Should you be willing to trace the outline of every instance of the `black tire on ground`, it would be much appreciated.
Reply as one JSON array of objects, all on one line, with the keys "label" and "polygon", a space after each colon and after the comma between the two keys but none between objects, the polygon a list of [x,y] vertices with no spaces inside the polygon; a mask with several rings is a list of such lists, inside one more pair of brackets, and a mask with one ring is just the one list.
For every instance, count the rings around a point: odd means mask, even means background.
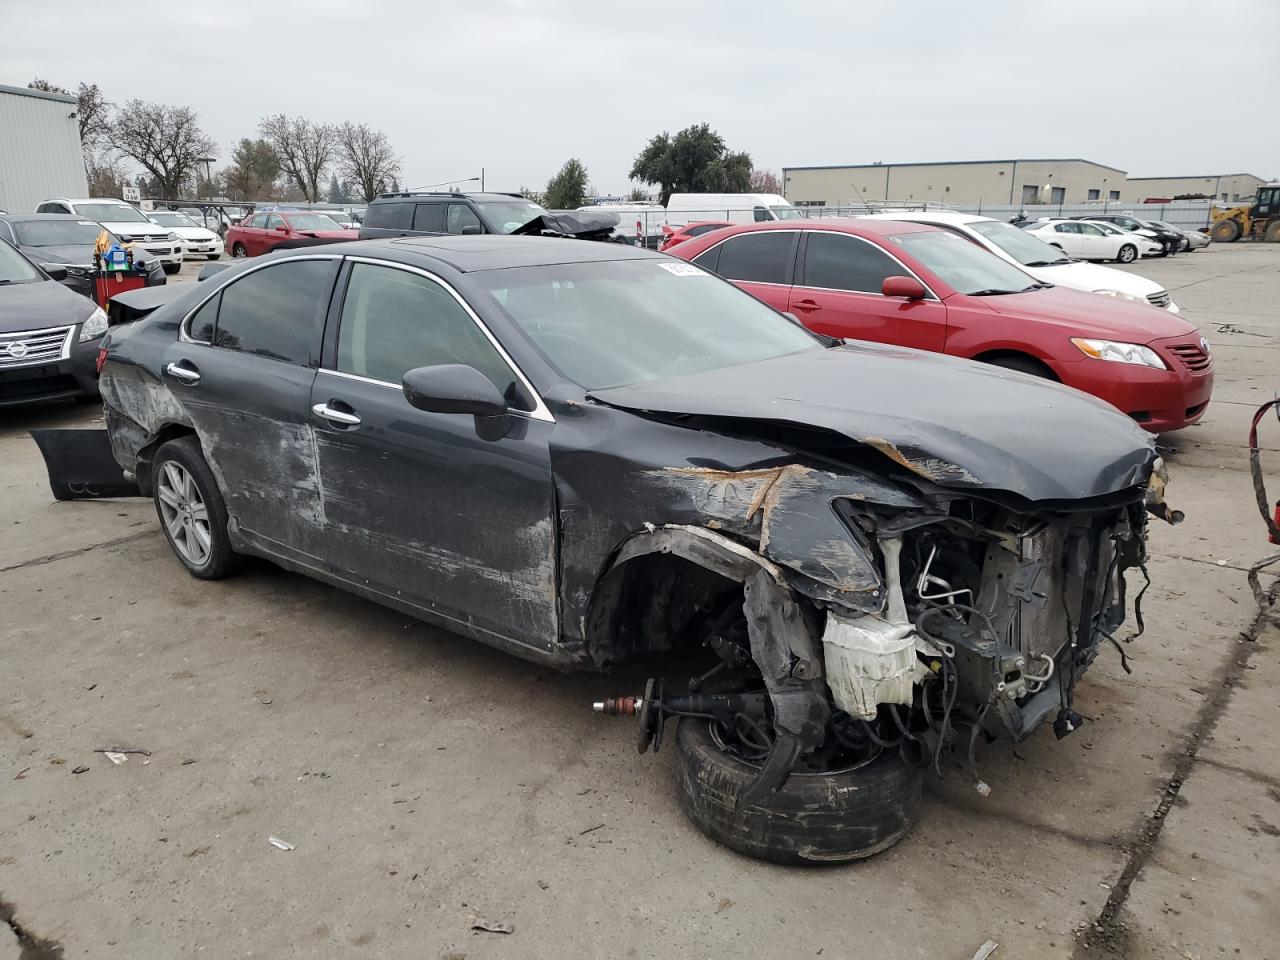
[{"label": "black tire on ground", "polygon": [[233,245],[232,252],[232,258],[243,258],[248,254],[243,244],[238,242]]},{"label": "black tire on ground", "polygon": [[1264,237],[1267,242],[1280,242],[1280,218],[1276,218],[1269,222],[1265,230]]},{"label": "black tire on ground", "polygon": [[163,266],[164,273],[167,275],[175,275],[181,271],[181,264],[164,263]]},{"label": "black tire on ground", "polygon": [[1016,371],[1045,379],[1058,380],[1051,369],[1041,362],[1031,357],[1019,355],[997,357],[986,361],[992,365]]},{"label": "black tire on ground", "polygon": [[[195,578],[210,580],[221,579],[235,572],[239,567],[243,558],[233,551],[227,530],[228,516],[224,502],[213,474],[203,456],[198,441],[193,436],[183,436],[165,443],[156,451],[152,466],[153,499],[163,532],[177,558]],[[171,462],[180,466],[192,479],[199,497],[207,511],[209,547],[207,559],[197,564],[183,554],[166,522],[161,500],[162,479],[165,475],[165,465]]]},{"label": "black tire on ground", "polygon": [[1117,256],[1117,261],[1121,263],[1129,263],[1134,262],[1137,258],[1137,248],[1132,244],[1125,243],[1119,250]]},{"label": "black tire on ground", "polygon": [[826,774],[793,774],[765,806],[734,808],[737,800],[753,782],[760,769],[722,751],[711,736],[710,721],[695,718],[681,719],[676,736],[680,804],[693,823],[714,840],[743,854],[782,864],[815,865],[863,859],[887,849],[907,834],[919,817],[923,781],[922,770],[904,765],[897,750],[886,750],[866,765],[849,771]]},{"label": "black tire on ground", "polygon": [[1242,232],[1242,228],[1239,222],[1233,218],[1225,218],[1214,223],[1210,230],[1210,238],[1216,242],[1232,242],[1239,239]]}]

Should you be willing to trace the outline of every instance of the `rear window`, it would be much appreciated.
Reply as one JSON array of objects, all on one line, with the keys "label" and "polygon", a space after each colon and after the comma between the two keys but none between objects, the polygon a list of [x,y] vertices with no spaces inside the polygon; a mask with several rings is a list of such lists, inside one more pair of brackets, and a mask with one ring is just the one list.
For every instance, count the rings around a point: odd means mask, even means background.
[{"label": "rear window", "polygon": [[797,233],[780,231],[763,231],[733,237],[721,244],[716,272],[727,279],[749,282],[786,284],[790,269]]},{"label": "rear window", "polygon": [[420,203],[415,206],[412,230],[439,233],[444,233],[444,213],[445,205],[441,203]]},{"label": "rear window", "polygon": [[[299,365],[308,365],[318,343],[323,311],[327,307],[335,259],[285,261],[260,269],[232,282],[220,293],[221,305],[218,310],[213,345]],[[199,322],[204,326],[204,317],[196,317]]]},{"label": "rear window", "polygon": [[405,214],[412,208],[409,204],[393,202],[369,204],[363,223],[365,227],[399,229],[404,227]]}]

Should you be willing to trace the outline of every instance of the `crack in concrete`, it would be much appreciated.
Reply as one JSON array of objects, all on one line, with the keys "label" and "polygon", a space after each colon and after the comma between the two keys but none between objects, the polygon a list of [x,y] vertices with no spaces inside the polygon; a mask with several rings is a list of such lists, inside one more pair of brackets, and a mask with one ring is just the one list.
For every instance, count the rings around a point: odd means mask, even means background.
[{"label": "crack in concrete", "polygon": [[[1258,647],[1257,635],[1270,622],[1267,607],[1260,607],[1246,634],[1249,641],[1242,651],[1236,646],[1218,671],[1214,688],[1205,698],[1181,748],[1173,757],[1173,768],[1157,807],[1140,826],[1136,837],[1129,846],[1130,855],[1097,919],[1087,934],[1081,936],[1072,955],[1074,960],[1102,960],[1106,958],[1125,957],[1130,954],[1130,928],[1118,918],[1127,901],[1131,886],[1151,857],[1169,812],[1198,759],[1199,748],[1215,728]],[[1269,607],[1274,605],[1280,590],[1280,580],[1268,591]]]},{"label": "crack in concrete", "polygon": [[28,567],[51,563],[83,554],[94,550],[123,544],[157,535],[157,530],[153,528],[147,530],[87,546],[38,557],[6,566],[0,568],[0,574]]},{"label": "crack in concrete", "polygon": [[0,922],[8,926],[17,938],[20,948],[18,960],[61,960],[64,956],[63,946],[54,941],[35,936],[17,921],[15,907],[0,897]]}]

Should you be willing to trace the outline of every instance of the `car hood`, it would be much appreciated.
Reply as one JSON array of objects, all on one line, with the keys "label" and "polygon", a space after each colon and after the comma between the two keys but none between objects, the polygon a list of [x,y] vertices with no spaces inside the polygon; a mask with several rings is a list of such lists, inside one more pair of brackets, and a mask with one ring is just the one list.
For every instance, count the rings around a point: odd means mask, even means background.
[{"label": "car hood", "polygon": [[51,264],[83,266],[88,267],[92,266],[95,247],[93,244],[68,244],[51,246],[20,246],[21,251],[31,259],[40,263]]},{"label": "car hood", "polygon": [[968,303],[980,302],[989,309],[1003,316],[1017,317],[1039,324],[1054,324],[1062,328],[1063,336],[1085,336],[1132,343],[1147,344],[1154,340],[1187,335],[1195,332],[1197,327],[1169,311],[1147,304],[1106,297],[1058,286],[1048,289],[1040,289],[1018,294],[966,298]]},{"label": "car hood", "polygon": [[144,223],[129,221],[99,221],[108,231],[118,237],[143,235],[158,236],[166,236],[171,232],[170,228],[164,227],[148,222]]},{"label": "car hood", "polygon": [[1056,383],[988,365],[910,349],[861,342],[670,379],[591,391],[594,400],[633,411],[733,419],[735,432],[749,432],[751,420],[823,428],[880,451],[891,460],[941,486],[1013,493],[1031,501],[1075,500],[1109,495],[1146,482],[1155,456],[1153,439],[1114,408],[1088,395]]},{"label": "car hood", "polygon": [[16,283],[0,285],[0,333],[42,329],[79,323],[86,320],[97,305],[57,282],[43,280],[29,283]]},{"label": "car hood", "polygon": [[[71,244],[69,245],[43,246],[24,246],[20,248],[25,255],[39,263],[93,267],[95,244]],[[140,264],[146,264],[156,259],[144,250],[134,250],[134,261]]]},{"label": "car hood", "polygon": [[1068,263],[1043,267],[1020,267],[1038,280],[1080,291],[1114,290],[1145,298],[1150,295],[1161,292],[1163,288],[1156,282],[1118,269],[1079,261],[1073,261]]},{"label": "car hood", "polygon": [[187,240],[205,242],[211,242],[217,239],[217,235],[211,230],[201,227],[174,227],[170,229],[181,238]]}]

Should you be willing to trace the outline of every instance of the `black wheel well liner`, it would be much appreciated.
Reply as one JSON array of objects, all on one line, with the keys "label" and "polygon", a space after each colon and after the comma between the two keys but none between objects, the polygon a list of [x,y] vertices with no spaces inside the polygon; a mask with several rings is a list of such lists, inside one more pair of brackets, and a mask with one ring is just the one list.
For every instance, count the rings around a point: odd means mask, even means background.
[{"label": "black wheel well liner", "polygon": [[1000,348],[986,351],[975,355],[971,359],[978,362],[993,363],[1002,359],[1014,359],[1025,360],[1043,370],[1043,375],[1059,383],[1061,379],[1043,359],[1027,351],[1010,348]]},{"label": "black wheel well liner", "polygon": [[135,472],[138,485],[142,493],[149,496],[152,492],[152,465],[155,452],[166,442],[184,436],[196,436],[196,431],[189,425],[175,422],[165,424],[148,443],[139,450],[136,459]]}]

